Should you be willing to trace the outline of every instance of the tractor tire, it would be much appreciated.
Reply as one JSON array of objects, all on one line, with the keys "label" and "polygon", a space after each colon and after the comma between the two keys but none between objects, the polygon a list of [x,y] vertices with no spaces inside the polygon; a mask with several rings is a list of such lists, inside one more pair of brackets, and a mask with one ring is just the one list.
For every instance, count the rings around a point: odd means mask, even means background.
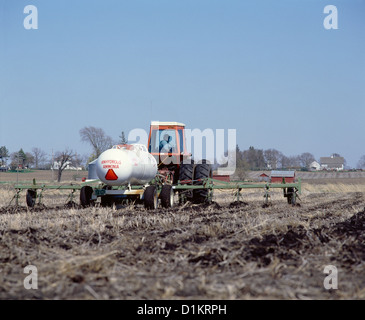
[{"label": "tractor tire", "polygon": [[27,191],[26,198],[26,202],[28,207],[33,208],[35,206],[36,200],[37,195],[36,190],[28,189]]},{"label": "tractor tire", "polygon": [[158,205],[158,197],[157,190],[155,186],[151,185],[152,186],[148,186],[144,192],[144,206],[146,209],[151,210],[157,209]]},{"label": "tractor tire", "polygon": [[194,164],[192,163],[190,164],[181,164],[179,174],[179,179],[180,181],[193,180],[194,172]]},{"label": "tractor tire", "polygon": [[[212,166],[204,160],[201,164],[197,164],[195,168],[194,176],[194,180],[200,180],[201,178],[201,181],[195,181],[194,185],[203,185],[203,180],[207,178],[212,178]],[[194,189],[193,196],[193,202],[196,203],[205,203],[210,201],[212,199],[209,199],[209,194],[210,190],[208,189]]]},{"label": "tractor tire", "polygon": [[[184,164],[182,163],[180,167],[179,174],[179,179],[180,181],[193,180],[194,178],[194,163],[188,164]],[[182,190],[180,192],[183,197],[180,197],[181,200],[183,198],[187,200],[192,200],[193,196],[193,194],[192,190]],[[185,183],[188,185],[192,185],[192,181],[191,183]],[[181,202],[180,200],[180,204],[185,204]]]},{"label": "tractor tire", "polygon": [[161,203],[162,207],[165,208],[169,208],[173,207],[174,203],[174,193],[171,185],[163,185],[162,188],[160,195]]},{"label": "tractor tire", "polygon": [[81,206],[85,208],[91,205],[93,201],[91,199],[93,192],[93,191],[92,187],[88,186],[83,186],[80,191],[80,202]]}]

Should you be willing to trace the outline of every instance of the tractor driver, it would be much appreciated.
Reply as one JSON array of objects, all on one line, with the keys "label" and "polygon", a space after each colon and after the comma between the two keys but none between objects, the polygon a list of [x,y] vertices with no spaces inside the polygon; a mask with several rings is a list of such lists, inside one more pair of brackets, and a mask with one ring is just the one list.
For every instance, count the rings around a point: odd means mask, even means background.
[{"label": "tractor driver", "polygon": [[171,143],[172,139],[172,137],[165,133],[163,141],[162,139],[159,146],[159,150],[160,152],[163,151],[169,153],[171,153],[173,148],[173,144]]}]

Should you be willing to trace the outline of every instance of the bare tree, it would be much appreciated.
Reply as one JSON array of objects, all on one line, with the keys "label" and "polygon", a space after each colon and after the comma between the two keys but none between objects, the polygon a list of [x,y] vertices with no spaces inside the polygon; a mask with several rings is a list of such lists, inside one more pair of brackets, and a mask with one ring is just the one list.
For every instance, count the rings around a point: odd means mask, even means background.
[{"label": "bare tree", "polygon": [[28,152],[25,153],[26,157],[25,160],[24,164],[25,162],[25,167],[30,168],[34,165],[34,158],[32,154]]},{"label": "bare tree", "polygon": [[357,166],[359,169],[365,169],[365,155],[362,155],[360,159]]},{"label": "bare tree", "polygon": [[78,158],[80,162],[80,166],[84,167],[82,168],[85,169],[86,169],[88,165],[89,161],[88,163],[88,155],[84,154],[82,155]]},{"label": "bare tree", "polygon": [[296,168],[300,168],[301,164],[300,156],[298,155],[294,156],[291,156],[289,157],[291,165],[291,166],[294,170]]},{"label": "bare tree", "polygon": [[289,161],[290,163],[290,161],[288,157],[284,155],[281,158],[280,163],[281,161],[281,168],[284,169],[288,168],[290,165]]},{"label": "bare tree", "polygon": [[74,156],[74,152],[72,150],[66,149],[64,151],[55,153],[55,160],[57,163],[58,176],[57,181],[60,182],[61,180],[62,174],[64,170],[67,166],[72,160]]},{"label": "bare tree", "polygon": [[74,167],[79,168],[83,168],[83,169],[87,167],[88,161],[89,156],[85,154],[81,154],[75,153],[75,155],[72,160],[72,163]]},{"label": "bare tree", "polygon": [[93,159],[98,158],[101,153],[107,149],[111,148],[113,144],[113,142],[112,138],[106,135],[103,129],[99,128],[96,128],[92,126],[88,126],[90,127],[85,127],[83,128],[79,131],[80,135],[82,141],[88,143],[92,146],[93,150]]},{"label": "bare tree", "polygon": [[301,166],[304,168],[309,168],[311,163],[314,161],[315,161],[314,155],[308,152],[304,152],[306,153],[302,153],[299,157]]},{"label": "bare tree", "polygon": [[281,152],[275,149],[268,149],[264,151],[264,156],[266,164],[269,169],[277,169],[279,166],[279,162],[280,162],[283,155]]},{"label": "bare tree", "polygon": [[283,156],[281,160],[282,168],[285,169],[292,169],[299,168],[301,163],[300,158],[299,156],[292,156],[286,157],[288,156]]},{"label": "bare tree", "polygon": [[46,161],[47,157],[46,153],[42,150],[39,148],[35,147],[33,148],[32,149],[32,155],[34,159],[34,165],[35,169],[38,169],[43,167]]}]

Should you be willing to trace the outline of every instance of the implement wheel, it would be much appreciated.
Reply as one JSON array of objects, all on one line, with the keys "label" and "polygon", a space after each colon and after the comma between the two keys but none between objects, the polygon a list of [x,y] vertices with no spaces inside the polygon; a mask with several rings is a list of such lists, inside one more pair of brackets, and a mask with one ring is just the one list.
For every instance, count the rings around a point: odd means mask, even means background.
[{"label": "implement wheel", "polygon": [[108,195],[103,195],[105,196],[101,196],[100,201],[101,206],[104,207],[112,207],[114,202],[113,203],[113,199],[112,196]]},{"label": "implement wheel", "polygon": [[36,190],[28,189],[27,191],[26,198],[26,202],[28,207],[33,208],[36,202],[37,193]]},{"label": "implement wheel", "polygon": [[[197,164],[195,168],[194,176],[194,180],[201,180],[199,181],[195,181],[194,185],[203,185],[204,181],[203,180],[207,178],[212,178],[212,168],[210,164],[205,162],[207,160],[203,160],[201,164]],[[193,201],[196,203],[201,203],[210,202],[210,199],[211,200],[209,196],[210,190],[207,188],[203,189],[194,189],[193,196]]]},{"label": "implement wheel", "polygon": [[152,210],[157,209],[158,205],[158,197],[157,190],[155,186],[148,186],[145,191],[144,194],[144,207],[147,209]]},{"label": "implement wheel", "polygon": [[81,206],[85,208],[86,207],[90,206],[92,203],[91,196],[92,198],[93,191],[92,187],[88,186],[83,186],[80,191],[80,202]]},{"label": "implement wheel", "polygon": [[293,204],[293,200],[295,205],[295,203],[294,188],[287,188],[287,196],[286,194],[288,204]]},{"label": "implement wheel", "polygon": [[166,208],[170,208],[173,207],[174,203],[174,193],[171,185],[163,185],[162,188],[160,195],[161,203],[162,207]]}]

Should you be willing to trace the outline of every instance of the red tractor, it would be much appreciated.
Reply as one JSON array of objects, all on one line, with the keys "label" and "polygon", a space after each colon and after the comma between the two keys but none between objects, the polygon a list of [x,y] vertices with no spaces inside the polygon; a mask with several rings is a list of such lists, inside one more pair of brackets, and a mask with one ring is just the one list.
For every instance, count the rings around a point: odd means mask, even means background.
[{"label": "red tractor", "polygon": [[[187,151],[185,132],[185,124],[174,122],[151,122],[148,144],[148,150],[155,158],[158,164],[159,177],[161,178],[163,185],[202,185],[205,178],[212,178],[212,166],[205,160],[195,164],[191,157],[193,155]],[[210,200],[209,194],[210,190],[208,188],[179,190],[179,199],[181,204],[188,200],[198,203],[206,202]]]}]

